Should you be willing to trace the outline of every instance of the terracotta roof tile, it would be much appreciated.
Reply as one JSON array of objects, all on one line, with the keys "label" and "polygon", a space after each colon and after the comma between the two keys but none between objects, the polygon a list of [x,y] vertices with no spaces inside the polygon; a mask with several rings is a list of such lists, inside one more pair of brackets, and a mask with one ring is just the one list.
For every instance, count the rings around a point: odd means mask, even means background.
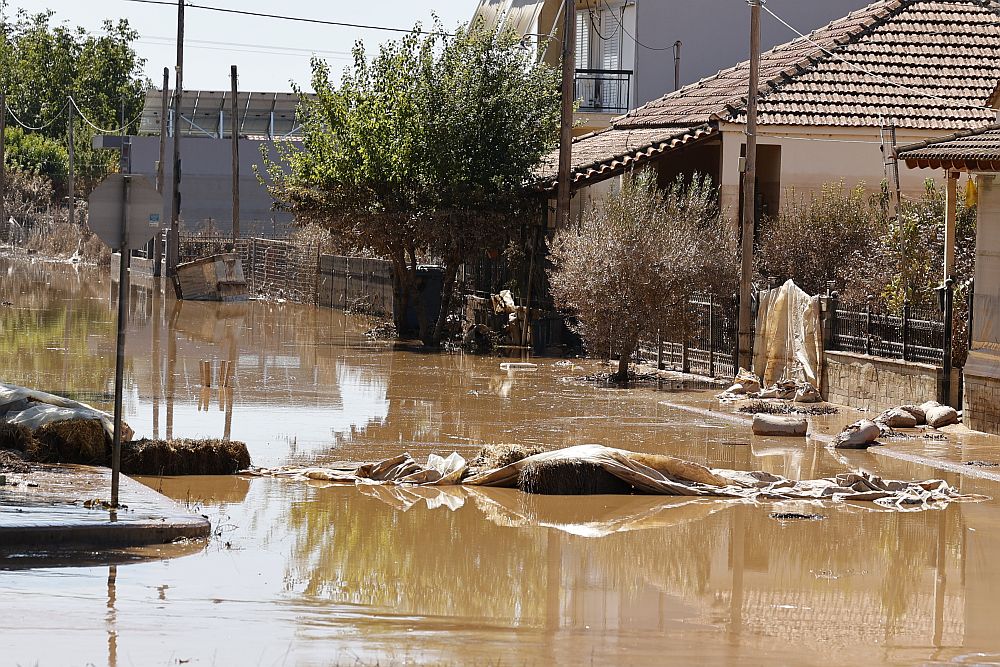
[{"label": "terracotta roof tile", "polygon": [[980,129],[961,132],[937,139],[925,141],[898,148],[898,155],[912,168],[920,167],[964,169],[990,171],[1000,171],[1000,125],[995,124]]}]

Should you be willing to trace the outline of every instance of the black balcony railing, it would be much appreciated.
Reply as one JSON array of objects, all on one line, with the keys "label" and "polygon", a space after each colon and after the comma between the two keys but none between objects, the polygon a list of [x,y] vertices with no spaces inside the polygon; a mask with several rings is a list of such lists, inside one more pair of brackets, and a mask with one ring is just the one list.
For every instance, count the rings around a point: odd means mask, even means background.
[{"label": "black balcony railing", "polygon": [[633,70],[609,69],[577,69],[575,77],[575,98],[580,101],[580,111],[623,113],[629,110],[631,96],[630,92]]}]

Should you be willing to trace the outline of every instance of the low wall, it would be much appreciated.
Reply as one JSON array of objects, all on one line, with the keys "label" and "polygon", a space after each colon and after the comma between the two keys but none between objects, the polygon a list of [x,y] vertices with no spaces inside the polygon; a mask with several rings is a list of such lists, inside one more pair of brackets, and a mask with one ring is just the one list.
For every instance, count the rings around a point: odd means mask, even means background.
[{"label": "low wall", "polygon": [[[871,412],[878,412],[901,405],[940,399],[939,389],[943,378],[943,370],[933,365],[914,362],[908,362],[842,351],[825,351],[822,392],[827,401]],[[959,384],[959,371],[953,371],[951,392],[953,405],[957,404]]]},{"label": "low wall", "polygon": [[995,434],[1000,434],[1000,379],[966,374],[964,380],[963,416],[965,425],[972,430]]},{"label": "low wall", "polygon": [[344,309],[364,303],[365,311],[389,317],[393,311],[392,268],[391,263],[385,260],[326,255],[321,255],[319,259],[318,304],[324,307],[332,307]]}]

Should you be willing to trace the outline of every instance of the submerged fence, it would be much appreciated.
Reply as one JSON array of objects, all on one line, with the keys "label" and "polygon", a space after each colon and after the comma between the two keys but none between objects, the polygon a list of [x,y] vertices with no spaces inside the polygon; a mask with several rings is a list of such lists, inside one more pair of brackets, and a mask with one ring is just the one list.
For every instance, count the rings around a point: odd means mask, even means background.
[{"label": "submerged fence", "polygon": [[688,317],[686,331],[678,335],[659,341],[642,341],[636,355],[643,360],[656,363],[662,369],[694,373],[711,377],[732,377],[736,373],[738,306],[736,298],[722,298],[710,295],[696,295],[688,299],[686,306]]}]

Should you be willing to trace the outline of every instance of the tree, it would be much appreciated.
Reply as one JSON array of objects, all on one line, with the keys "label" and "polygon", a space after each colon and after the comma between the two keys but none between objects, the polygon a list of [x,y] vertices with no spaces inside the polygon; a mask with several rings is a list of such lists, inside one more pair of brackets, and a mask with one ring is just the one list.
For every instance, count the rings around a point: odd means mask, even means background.
[{"label": "tree", "polygon": [[687,299],[693,292],[716,291],[727,293],[735,286],[736,272],[735,240],[720,213],[716,189],[708,176],[695,175],[688,181],[681,175],[665,190],[658,189],[654,172],[648,170],[623,177],[621,189],[606,196],[586,213],[578,226],[559,230],[550,244],[550,255],[553,266],[549,276],[555,303],[579,318],[578,330],[591,353],[619,357],[619,366],[613,380],[626,383],[629,359],[643,337],[654,337],[657,331],[680,330],[688,322]]},{"label": "tree", "polygon": [[359,43],[354,50],[354,63],[335,87],[327,63],[314,58],[312,83],[317,99],[302,97],[300,104],[304,141],[301,149],[286,148],[278,162],[268,164],[272,196],[302,224],[313,222],[326,226],[348,248],[363,250],[388,259],[393,265],[397,328],[402,335],[410,334],[404,317],[409,304],[419,302],[418,263],[431,258],[444,266],[444,285],[436,321],[428,321],[420,304],[419,336],[426,344],[438,344],[443,336],[459,265],[490,249],[501,250],[514,231],[533,215],[541,215],[540,204],[526,190],[534,168],[554,145],[559,116],[558,74],[553,68],[537,63],[512,30],[491,31],[479,25],[446,36],[438,27],[430,34],[420,35],[419,27],[402,39],[384,44],[371,60]]},{"label": "tree", "polygon": [[5,164],[7,169],[28,175],[41,176],[54,183],[63,183],[68,171],[68,153],[66,148],[58,142],[38,134],[25,133],[19,126],[5,128]]},{"label": "tree", "polygon": [[[54,12],[46,11],[32,14],[20,9],[13,19],[7,15],[4,3],[0,3],[0,89],[6,93],[8,105],[24,124],[42,129],[29,131],[29,135],[54,140],[66,148],[68,115],[65,111],[68,97],[73,96],[80,110],[92,124],[105,129],[119,128],[123,103],[127,123],[135,118],[143,108],[145,91],[152,85],[143,75],[144,60],[138,57],[132,45],[139,35],[125,19],[104,21],[101,33],[90,34],[82,28],[54,22]],[[117,160],[113,153],[93,149],[91,139],[98,131],[76,114],[74,141],[79,179],[82,184],[94,183],[115,167]],[[57,191],[65,189],[65,181],[55,180]]]}]

